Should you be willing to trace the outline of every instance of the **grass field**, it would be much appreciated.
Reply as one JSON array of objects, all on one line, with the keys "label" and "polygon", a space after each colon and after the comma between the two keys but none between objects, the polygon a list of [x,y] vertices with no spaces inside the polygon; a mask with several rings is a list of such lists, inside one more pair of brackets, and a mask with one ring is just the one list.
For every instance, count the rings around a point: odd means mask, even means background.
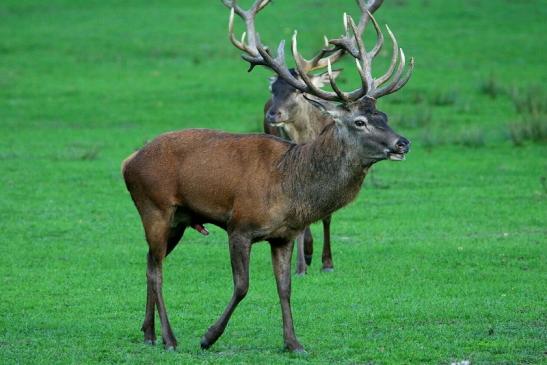
[{"label": "grass field", "polygon": [[[390,25],[407,54],[416,56],[416,72],[404,91],[381,100],[378,108],[390,115],[393,128],[413,141],[413,150],[404,163],[381,162],[374,170],[374,185],[368,179],[358,199],[333,217],[333,250],[336,272],[319,273],[320,225],[312,227],[317,237],[316,256],[307,276],[293,279],[293,310],[297,335],[309,353],[301,357],[282,352],[281,318],[267,244],[255,244],[252,255],[250,292],[235,313],[225,333],[209,351],[199,350],[199,338],[224,308],[232,292],[232,283],[225,232],[210,226],[209,238],[190,231],[166,262],[164,291],[172,325],[180,344],[176,353],[166,353],[159,347],[144,346],[139,328],[144,315],[146,246],[140,221],[118,171],[122,159],[149,139],[165,131],[196,126],[242,132],[259,132],[269,73],[258,69],[250,74],[226,37],[227,11],[218,1],[73,1],[3,0],[0,4],[0,284],[0,364],[75,363],[260,363],[361,364],[446,363],[468,360],[475,364],[547,363],[547,147],[547,71],[546,32],[547,4],[546,0],[468,2],[387,0],[377,14],[379,21]],[[298,28],[303,51],[307,56],[320,46],[323,33],[333,37],[340,33],[342,11],[356,12],[353,0],[277,0],[257,21],[265,42],[271,44]],[[355,88],[357,79],[351,63],[346,62],[342,87]],[[377,68],[383,70],[389,55],[383,52]]]}]

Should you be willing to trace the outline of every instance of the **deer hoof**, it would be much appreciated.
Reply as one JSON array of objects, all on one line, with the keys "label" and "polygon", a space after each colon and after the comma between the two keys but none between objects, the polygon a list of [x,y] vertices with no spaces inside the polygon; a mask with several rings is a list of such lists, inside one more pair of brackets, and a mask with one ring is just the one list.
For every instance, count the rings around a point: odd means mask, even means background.
[{"label": "deer hoof", "polygon": [[201,349],[204,350],[205,350],[209,349],[212,344],[207,340],[205,336],[203,336],[200,342]]},{"label": "deer hoof", "polygon": [[334,268],[332,267],[325,267],[321,269],[321,272],[328,273],[333,272],[334,270]]},{"label": "deer hoof", "polygon": [[144,342],[145,346],[146,345],[154,346],[156,344],[155,340],[151,339],[145,339]]},{"label": "deer hoof", "polygon": [[294,344],[285,343],[285,351],[287,351],[293,354],[301,356],[305,356],[308,354],[303,347],[303,346],[298,343]]},{"label": "deer hoof", "polygon": [[290,350],[291,354],[301,357],[305,357],[309,354],[308,353],[304,348],[298,348],[300,349]]},{"label": "deer hoof", "polygon": [[168,352],[175,352],[176,350],[176,346],[172,345],[168,345],[168,347],[166,344],[165,349]]}]

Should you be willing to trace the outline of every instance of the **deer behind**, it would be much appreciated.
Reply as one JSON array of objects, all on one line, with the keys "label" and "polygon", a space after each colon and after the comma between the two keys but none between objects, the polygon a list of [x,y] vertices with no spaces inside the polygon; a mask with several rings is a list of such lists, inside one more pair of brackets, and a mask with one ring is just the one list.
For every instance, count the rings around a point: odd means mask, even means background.
[{"label": "deer behind", "polygon": [[[332,118],[307,101],[303,94],[279,77],[271,77],[270,82],[271,97],[266,103],[264,109],[264,129],[265,133],[277,136],[300,144],[309,142],[316,138],[327,125],[333,122]],[[313,252],[313,238],[309,225],[297,239],[297,275],[306,274],[307,266],[311,264]],[[322,271],[327,272],[334,270],[330,245],[330,228],[331,216],[322,218],[324,232],[322,262]],[[319,88],[328,83],[328,74],[324,73],[318,76],[310,75],[313,81]],[[294,76],[299,77],[294,70],[290,70]],[[337,76],[340,71],[336,71]]]}]

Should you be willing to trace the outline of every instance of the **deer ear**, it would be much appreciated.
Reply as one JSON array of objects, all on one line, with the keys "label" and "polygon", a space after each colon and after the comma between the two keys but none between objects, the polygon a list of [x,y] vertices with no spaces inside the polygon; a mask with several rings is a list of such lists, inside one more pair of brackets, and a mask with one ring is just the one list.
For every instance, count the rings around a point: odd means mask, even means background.
[{"label": "deer ear", "polygon": [[272,76],[268,78],[268,83],[270,92],[272,91],[272,87],[273,83],[277,80],[277,76]]},{"label": "deer ear", "polygon": [[331,118],[336,122],[341,122],[340,119],[343,113],[343,109],[337,104],[319,99],[308,94],[303,94],[304,98],[314,106],[320,110],[323,114],[327,115]]},{"label": "deer ear", "polygon": [[[315,86],[320,88],[326,85],[330,84],[329,75],[328,77],[328,72],[325,72],[318,75],[314,75],[310,77],[312,82]],[[337,70],[332,70],[332,74],[334,79],[335,79],[341,74],[342,70],[343,69],[335,69]]]}]

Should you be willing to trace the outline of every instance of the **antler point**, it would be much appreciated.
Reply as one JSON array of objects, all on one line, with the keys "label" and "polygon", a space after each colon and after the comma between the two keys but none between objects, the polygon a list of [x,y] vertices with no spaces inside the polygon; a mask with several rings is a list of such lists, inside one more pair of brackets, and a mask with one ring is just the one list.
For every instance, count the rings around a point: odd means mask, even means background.
[{"label": "antler point", "polygon": [[363,71],[362,67],[358,59],[355,59],[356,66],[360,72],[364,72]]}]

